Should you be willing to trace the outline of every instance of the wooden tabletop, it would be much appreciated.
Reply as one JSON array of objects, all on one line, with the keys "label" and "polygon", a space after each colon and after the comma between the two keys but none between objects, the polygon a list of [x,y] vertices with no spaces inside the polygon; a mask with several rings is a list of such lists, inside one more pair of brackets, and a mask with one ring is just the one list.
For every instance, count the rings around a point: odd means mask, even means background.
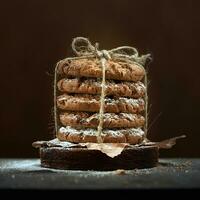
[{"label": "wooden tabletop", "polygon": [[121,170],[101,172],[102,171],[85,171],[63,170],[57,170],[45,168],[41,168],[39,159],[0,159],[0,189],[150,189],[165,188],[169,189],[174,188],[181,188],[179,189],[187,188],[189,189],[200,188],[200,159],[160,159],[158,166],[150,169]]}]

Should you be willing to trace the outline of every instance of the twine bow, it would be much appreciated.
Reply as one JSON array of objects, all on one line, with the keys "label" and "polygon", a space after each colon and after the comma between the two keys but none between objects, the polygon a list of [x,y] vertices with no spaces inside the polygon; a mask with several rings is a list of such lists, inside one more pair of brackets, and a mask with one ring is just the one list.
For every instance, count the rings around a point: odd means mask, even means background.
[{"label": "twine bow", "polygon": [[[72,48],[77,57],[67,58],[63,60],[62,61],[78,59],[97,58],[99,59],[102,70],[101,96],[100,99],[99,121],[99,124],[97,128],[97,139],[98,143],[103,143],[101,135],[103,126],[103,119],[105,100],[105,95],[106,97],[105,90],[106,86],[105,83],[106,62],[111,59],[113,60],[122,61],[129,63],[137,63],[137,65],[139,65],[143,68],[147,60],[147,59],[151,60],[150,54],[142,55],[140,58],[136,48],[128,46],[123,46],[119,47],[109,50],[99,50],[99,44],[97,43],[93,46],[90,41],[86,38],[82,37],[77,37],[73,39],[72,44]],[[57,67],[59,63],[58,63],[55,70],[54,91],[54,109],[55,123],[56,131],[58,131],[57,120],[56,92],[57,78]],[[145,120],[146,118],[145,127],[145,138],[147,134],[147,105],[148,99],[147,92],[146,90],[145,101]],[[145,85],[147,85],[147,77],[145,72]]]},{"label": "twine bow", "polygon": [[98,59],[105,58],[106,60],[113,59],[124,60],[128,62],[135,62],[141,65],[145,65],[147,59],[151,60],[151,58],[150,54],[142,55],[140,58],[136,48],[128,46],[123,46],[119,47],[109,50],[98,50],[99,48],[99,44],[95,42],[95,46],[92,45],[90,41],[86,38],[82,37],[77,37],[73,39],[72,44],[72,48],[76,55],[82,58],[91,58],[95,57],[100,58]]}]

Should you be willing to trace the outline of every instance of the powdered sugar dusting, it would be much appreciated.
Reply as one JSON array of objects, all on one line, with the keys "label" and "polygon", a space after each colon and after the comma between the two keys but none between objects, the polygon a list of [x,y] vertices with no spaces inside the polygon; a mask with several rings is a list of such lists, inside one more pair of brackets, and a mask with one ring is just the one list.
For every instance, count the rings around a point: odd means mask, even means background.
[{"label": "powdered sugar dusting", "polygon": [[136,107],[140,105],[142,102],[144,105],[144,100],[142,98],[136,99],[130,98],[120,97],[119,100],[119,102],[122,102],[133,105]]},{"label": "powdered sugar dusting", "polygon": [[[113,128],[113,130],[107,129],[102,130],[102,134],[107,135],[113,135],[111,136],[116,137],[123,134],[128,134],[138,136],[142,136],[144,135],[144,131],[140,128],[128,128],[126,129],[118,129],[114,130]],[[96,129],[88,129],[90,128],[84,129],[80,129],[82,130],[75,129],[69,126],[65,126],[67,127],[62,127],[58,130],[62,133],[67,134],[71,133],[74,134],[92,135],[96,135]]]},{"label": "powdered sugar dusting", "polygon": [[139,82],[135,83],[137,89],[139,93],[145,91],[146,88],[143,83]]}]

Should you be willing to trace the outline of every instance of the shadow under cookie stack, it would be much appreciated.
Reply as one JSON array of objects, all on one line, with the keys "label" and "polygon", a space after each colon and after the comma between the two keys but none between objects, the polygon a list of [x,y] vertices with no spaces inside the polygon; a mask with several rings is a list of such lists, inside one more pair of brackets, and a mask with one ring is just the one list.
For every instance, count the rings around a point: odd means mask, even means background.
[{"label": "shadow under cookie stack", "polygon": [[[121,47],[108,51],[98,51],[98,45],[92,46],[88,39],[82,37],[73,39],[72,48],[78,57],[67,58],[58,62],[55,71],[54,94],[54,110],[55,120],[56,138],[52,141],[44,143],[35,143],[35,146],[40,147],[41,166],[46,167],[65,169],[104,170],[125,169],[144,168],[156,166],[158,159],[158,148],[155,146],[143,146],[142,143],[146,138],[147,126],[147,103],[146,74],[143,64],[149,55],[139,57],[136,49],[132,47]],[[111,152],[119,149],[116,149],[124,144],[124,149],[116,156],[110,157],[106,155],[102,148],[106,148]],[[98,149],[90,149],[86,144],[94,144],[98,144]],[[85,44],[82,46],[77,46],[80,41]],[[125,49],[131,51],[131,53],[124,53]]]}]

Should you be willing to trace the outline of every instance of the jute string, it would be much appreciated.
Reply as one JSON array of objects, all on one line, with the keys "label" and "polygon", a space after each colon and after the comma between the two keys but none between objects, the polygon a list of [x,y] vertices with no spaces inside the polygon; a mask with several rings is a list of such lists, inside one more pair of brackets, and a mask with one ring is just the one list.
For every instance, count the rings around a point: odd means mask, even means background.
[{"label": "jute string", "polygon": [[[60,62],[64,62],[70,60],[82,59],[95,58],[99,59],[102,70],[101,94],[100,101],[99,120],[99,124],[97,128],[97,142],[99,143],[103,142],[101,135],[102,133],[103,121],[104,109],[106,93],[105,94],[106,84],[105,82],[106,78],[105,74],[107,66],[107,61],[111,59],[114,60],[123,61],[129,63],[135,63],[141,67],[144,68],[145,63],[148,58],[150,59],[150,54],[139,56],[137,49],[133,47],[127,46],[123,46],[119,47],[109,50],[98,50],[100,44],[96,43],[95,42],[95,46],[92,45],[90,41],[86,38],[82,37],[77,37],[73,39],[72,44],[72,48],[77,57],[75,57],[67,58],[61,61]],[[58,131],[57,114],[57,108],[56,104],[57,98],[56,100],[57,94],[57,70],[59,63],[59,62],[58,62],[55,68],[54,89],[54,116],[56,133]],[[147,76],[145,68],[144,70],[145,72],[144,83],[146,87],[145,100],[145,139],[147,135],[147,128],[148,124],[147,115],[148,104],[147,85]]]}]

